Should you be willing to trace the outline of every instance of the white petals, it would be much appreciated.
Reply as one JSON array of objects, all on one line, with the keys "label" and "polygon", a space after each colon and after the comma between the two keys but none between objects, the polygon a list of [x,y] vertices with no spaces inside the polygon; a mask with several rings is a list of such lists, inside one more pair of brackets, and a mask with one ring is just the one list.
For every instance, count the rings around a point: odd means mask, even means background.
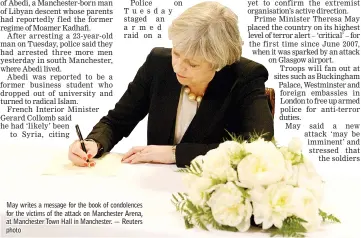
[{"label": "white petals", "polygon": [[246,231],[250,226],[250,218],[252,214],[252,207],[249,200],[244,198],[242,193],[239,189],[235,184],[231,182],[227,182],[221,186],[219,186],[211,196],[207,204],[211,207],[214,219],[220,224],[235,227],[241,231]]},{"label": "white petals", "polygon": [[263,229],[267,229],[273,225],[281,229],[283,220],[290,216],[292,211],[292,201],[293,187],[289,185],[282,183],[277,184],[271,184],[262,194],[262,188],[258,187],[253,189],[250,191],[251,199],[253,203],[254,210],[254,214],[257,219],[256,222],[258,224],[262,223]]},{"label": "white petals", "polygon": [[246,152],[250,154],[245,157],[237,166],[238,178],[241,183],[244,187],[251,188],[258,186],[263,186],[273,184],[278,182],[282,180],[286,175],[286,164],[282,154],[271,142],[266,142],[262,140],[259,140],[252,143],[245,145]]},{"label": "white petals", "polygon": [[207,200],[207,195],[211,189],[213,185],[212,181],[210,178],[204,177],[199,177],[195,175],[191,174],[186,174],[183,178],[188,189],[188,192],[189,198],[195,205],[204,206],[204,205]]},{"label": "white petals", "polygon": [[288,145],[288,147],[289,151],[297,154],[301,153],[302,147],[302,143],[300,139],[295,137],[293,138],[292,138]]},{"label": "white petals", "polygon": [[303,226],[309,231],[313,231],[319,228],[322,219],[319,215],[319,204],[317,200],[313,194],[308,190],[303,188],[296,188],[294,189],[293,204],[293,213],[297,216],[307,221],[307,223],[303,223]]},{"label": "white petals", "polygon": [[232,168],[230,159],[228,154],[226,150],[218,149],[219,148],[211,150],[205,155],[205,157],[204,162],[202,167],[204,176],[219,180],[223,182],[232,181],[236,181],[237,179],[237,175],[236,171]]},{"label": "white petals", "polygon": [[230,226],[242,232],[249,230],[252,216],[256,225],[261,225],[262,229],[266,230],[272,227],[281,228],[285,220],[291,216],[295,216],[308,221],[302,224],[310,232],[318,229],[322,221],[318,211],[323,197],[323,181],[310,160],[302,154],[302,143],[300,139],[294,137],[287,146],[278,148],[273,143],[260,138],[251,143],[245,142],[227,141],[220,144],[218,148],[211,150],[206,154],[198,156],[191,162],[192,173],[184,175],[184,182],[188,190],[187,197],[197,208],[191,208],[186,212],[199,212],[199,207],[206,213],[206,217],[190,218],[192,224],[197,224],[199,220],[205,218],[203,221],[207,227],[212,227],[208,222],[207,216],[212,215],[213,219],[221,225]]},{"label": "white petals", "polygon": [[242,143],[242,144],[235,141],[226,141],[222,143],[221,143],[218,148],[226,153],[230,159],[230,161],[232,165],[236,165],[240,162],[241,158],[238,156],[236,155],[240,155],[245,149],[244,145],[247,143]]}]

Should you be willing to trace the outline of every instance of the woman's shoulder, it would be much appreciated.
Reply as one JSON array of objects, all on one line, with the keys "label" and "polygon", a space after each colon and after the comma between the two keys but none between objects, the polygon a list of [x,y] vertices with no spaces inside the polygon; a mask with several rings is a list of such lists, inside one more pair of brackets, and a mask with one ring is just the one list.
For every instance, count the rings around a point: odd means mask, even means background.
[{"label": "woman's shoulder", "polygon": [[171,48],[159,47],[154,47],[150,52],[147,57],[147,62],[150,67],[151,68],[157,71],[157,69],[161,69],[163,70],[168,68],[166,67],[172,67],[171,50]]},{"label": "woman's shoulder", "polygon": [[148,57],[149,60],[153,60],[158,63],[156,64],[165,63],[171,63],[171,48],[159,47],[154,47],[149,54]]},{"label": "woman's shoulder", "polygon": [[239,60],[230,66],[238,78],[249,79],[251,79],[257,77],[264,77],[266,82],[269,76],[268,71],[264,65],[260,63],[244,57],[241,57]]},{"label": "woman's shoulder", "polygon": [[171,48],[159,47],[154,47],[151,51],[152,56],[158,58],[171,59]]}]

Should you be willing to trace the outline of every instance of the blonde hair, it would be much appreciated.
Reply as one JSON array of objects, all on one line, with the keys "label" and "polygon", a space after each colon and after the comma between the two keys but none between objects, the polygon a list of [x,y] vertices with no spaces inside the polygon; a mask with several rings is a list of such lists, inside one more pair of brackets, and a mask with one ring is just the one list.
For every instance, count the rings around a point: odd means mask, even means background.
[{"label": "blonde hair", "polygon": [[242,52],[242,41],[238,27],[238,17],[233,11],[217,2],[208,1],[194,5],[186,10],[172,22],[168,30],[168,37],[173,43],[173,47],[190,57],[199,56],[203,58],[212,65],[213,69],[219,70],[225,66],[232,64],[240,59]]}]

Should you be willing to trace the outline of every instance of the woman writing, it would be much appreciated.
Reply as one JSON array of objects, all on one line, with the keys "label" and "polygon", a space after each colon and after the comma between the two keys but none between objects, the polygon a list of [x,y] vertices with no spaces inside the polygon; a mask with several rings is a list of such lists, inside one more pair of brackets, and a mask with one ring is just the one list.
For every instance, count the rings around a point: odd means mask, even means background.
[{"label": "woman writing", "polygon": [[[122,138],[127,137],[141,120],[148,114],[147,146],[135,146],[125,154],[122,161],[126,163],[153,163],[176,164],[179,168],[190,164],[191,160],[197,156],[217,147],[220,143],[229,138],[229,132],[249,139],[250,133],[265,134],[265,139],[270,140],[273,136],[273,121],[265,93],[265,82],[268,78],[268,72],[264,66],[241,56],[242,50],[241,38],[238,28],[238,18],[230,9],[216,2],[203,2],[188,9],[172,22],[168,32],[173,45],[172,49],[162,48],[154,48],[150,53],[123,95],[112,110],[96,124],[85,142],[87,153],[82,151],[79,141],[75,141],[69,148],[69,159],[75,164],[81,166],[94,166],[97,161],[92,158],[98,158],[105,152],[110,151]],[[91,162],[86,162],[87,157]]]}]

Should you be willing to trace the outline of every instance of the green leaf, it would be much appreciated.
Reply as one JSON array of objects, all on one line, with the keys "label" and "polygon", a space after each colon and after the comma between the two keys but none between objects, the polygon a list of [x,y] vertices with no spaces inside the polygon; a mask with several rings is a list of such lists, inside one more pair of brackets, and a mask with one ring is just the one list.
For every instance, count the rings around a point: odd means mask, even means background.
[{"label": "green leaf", "polygon": [[249,198],[250,196],[248,193],[247,189],[240,187],[234,182],[233,182],[235,186],[240,190],[238,191],[241,191],[244,198]]},{"label": "green leaf", "polygon": [[341,222],[338,218],[331,214],[328,214],[320,209],[319,210],[319,214],[322,218],[324,222],[327,221],[337,223],[341,223]]},{"label": "green leaf", "polygon": [[188,216],[185,216],[184,219],[186,229],[190,229],[194,227],[194,225],[190,223],[189,218]]},{"label": "green leaf", "polygon": [[271,233],[271,237],[278,235],[285,237],[305,237],[304,233],[308,232],[307,231],[306,228],[301,224],[304,223],[308,223],[305,220],[295,216],[292,216],[288,217],[284,220],[281,228],[279,229],[277,229]]},{"label": "green leaf", "polygon": [[194,163],[199,171],[199,173],[202,173],[203,172],[202,168],[199,164],[198,162],[194,162]]},{"label": "green leaf", "polygon": [[173,193],[172,196],[173,198],[178,204],[179,202],[177,198]]},{"label": "green leaf", "polygon": [[176,172],[185,173],[190,173],[189,169],[187,168],[184,168],[176,170]]},{"label": "green leaf", "polygon": [[276,146],[274,147],[280,148],[280,147],[274,136],[273,136],[271,140],[271,142]]},{"label": "green leaf", "polygon": [[183,211],[189,216],[192,216],[192,212],[186,209],[186,210]]},{"label": "green leaf", "polygon": [[[245,141],[242,136],[238,136],[233,133],[231,133],[227,130],[225,130],[231,139],[233,141],[240,142],[238,143],[243,143]],[[224,141],[228,141],[230,139],[224,139]]]},{"label": "green leaf", "polygon": [[251,144],[254,141],[259,140],[257,139],[264,138],[268,133],[269,135],[269,132],[263,133],[264,132],[258,133],[255,131],[253,133],[249,133],[249,138],[248,140]]},{"label": "green leaf", "polygon": [[[185,196],[188,196],[184,193],[177,192],[179,193],[177,195],[173,194],[172,195],[173,199],[171,200],[173,204],[176,208],[177,212],[178,211],[184,212],[184,207],[186,200],[187,202],[187,197]],[[179,197],[176,196],[178,195]]]},{"label": "green leaf", "polygon": [[197,208],[191,201],[188,200],[186,201],[188,209],[194,213],[197,213],[198,209]]},{"label": "green leaf", "polygon": [[180,211],[184,211],[184,206],[185,208],[186,203],[184,200],[180,206],[180,210],[179,208]]},{"label": "green leaf", "polygon": [[193,164],[191,164],[191,166],[186,165],[185,168],[182,168],[175,171],[177,172],[184,173],[188,173],[193,174],[200,177],[201,176],[201,172],[198,172],[195,168]]},{"label": "green leaf", "polygon": [[252,153],[248,153],[244,150],[240,150],[240,151],[233,153],[228,153],[230,160],[232,163],[233,168],[236,169],[238,164],[240,164],[238,163],[244,159],[244,158],[250,154]]},{"label": "green leaf", "polygon": [[190,170],[194,175],[194,173],[198,173],[195,169],[194,165],[192,163],[190,166]]},{"label": "green leaf", "polygon": [[[250,143],[257,140],[261,138],[264,138],[270,132],[262,133],[264,132],[258,133],[256,131],[249,133],[248,138],[247,140],[244,136],[238,136],[229,132],[228,130],[225,130],[229,136],[232,141],[236,141],[237,142],[242,143],[246,141],[250,142]],[[224,141],[230,140],[228,139],[224,139]]]},{"label": "green leaf", "polygon": [[220,224],[215,220],[212,214],[211,210],[209,210],[205,215],[205,219],[208,224],[212,225],[213,228],[219,230],[223,230],[233,232],[238,232],[237,228]]},{"label": "green leaf", "polygon": [[203,207],[195,205],[189,200],[186,198],[187,199],[183,200],[183,207],[185,203],[188,209],[183,210],[187,215],[183,217],[185,224],[185,225],[187,229],[192,228],[195,226],[199,227],[201,229],[209,231],[208,230],[207,225],[211,225],[214,228],[220,230],[224,230],[228,231],[237,232],[237,228],[223,225],[219,224],[213,217],[212,212],[209,206],[207,206],[207,205]]},{"label": "green leaf", "polygon": [[[185,219],[184,219],[186,227],[190,227],[189,228],[193,227],[193,225],[195,225],[201,228],[201,229],[208,230],[203,220],[203,217],[205,213],[204,209],[208,207],[203,208],[199,206],[194,205],[190,200],[186,199],[187,200],[184,200],[188,209],[185,209],[184,211],[187,215]],[[192,224],[193,221],[196,224]]]},{"label": "green leaf", "polygon": [[224,180],[217,178],[211,178],[212,184],[214,186],[219,184],[223,184],[228,180]]},{"label": "green leaf", "polygon": [[201,216],[195,216],[195,220],[197,224],[196,225],[202,229],[205,230],[209,231],[208,230],[206,226],[201,219]]},{"label": "green leaf", "polygon": [[[296,153],[292,152],[290,153],[292,153],[294,157],[293,157],[292,161],[292,165],[303,164],[304,162],[304,155],[301,153],[300,155]],[[296,157],[301,156],[300,159],[296,160],[294,158],[298,158]]]},{"label": "green leaf", "polygon": [[186,198],[181,194],[183,193],[178,192],[178,194],[181,198],[183,200]]}]

